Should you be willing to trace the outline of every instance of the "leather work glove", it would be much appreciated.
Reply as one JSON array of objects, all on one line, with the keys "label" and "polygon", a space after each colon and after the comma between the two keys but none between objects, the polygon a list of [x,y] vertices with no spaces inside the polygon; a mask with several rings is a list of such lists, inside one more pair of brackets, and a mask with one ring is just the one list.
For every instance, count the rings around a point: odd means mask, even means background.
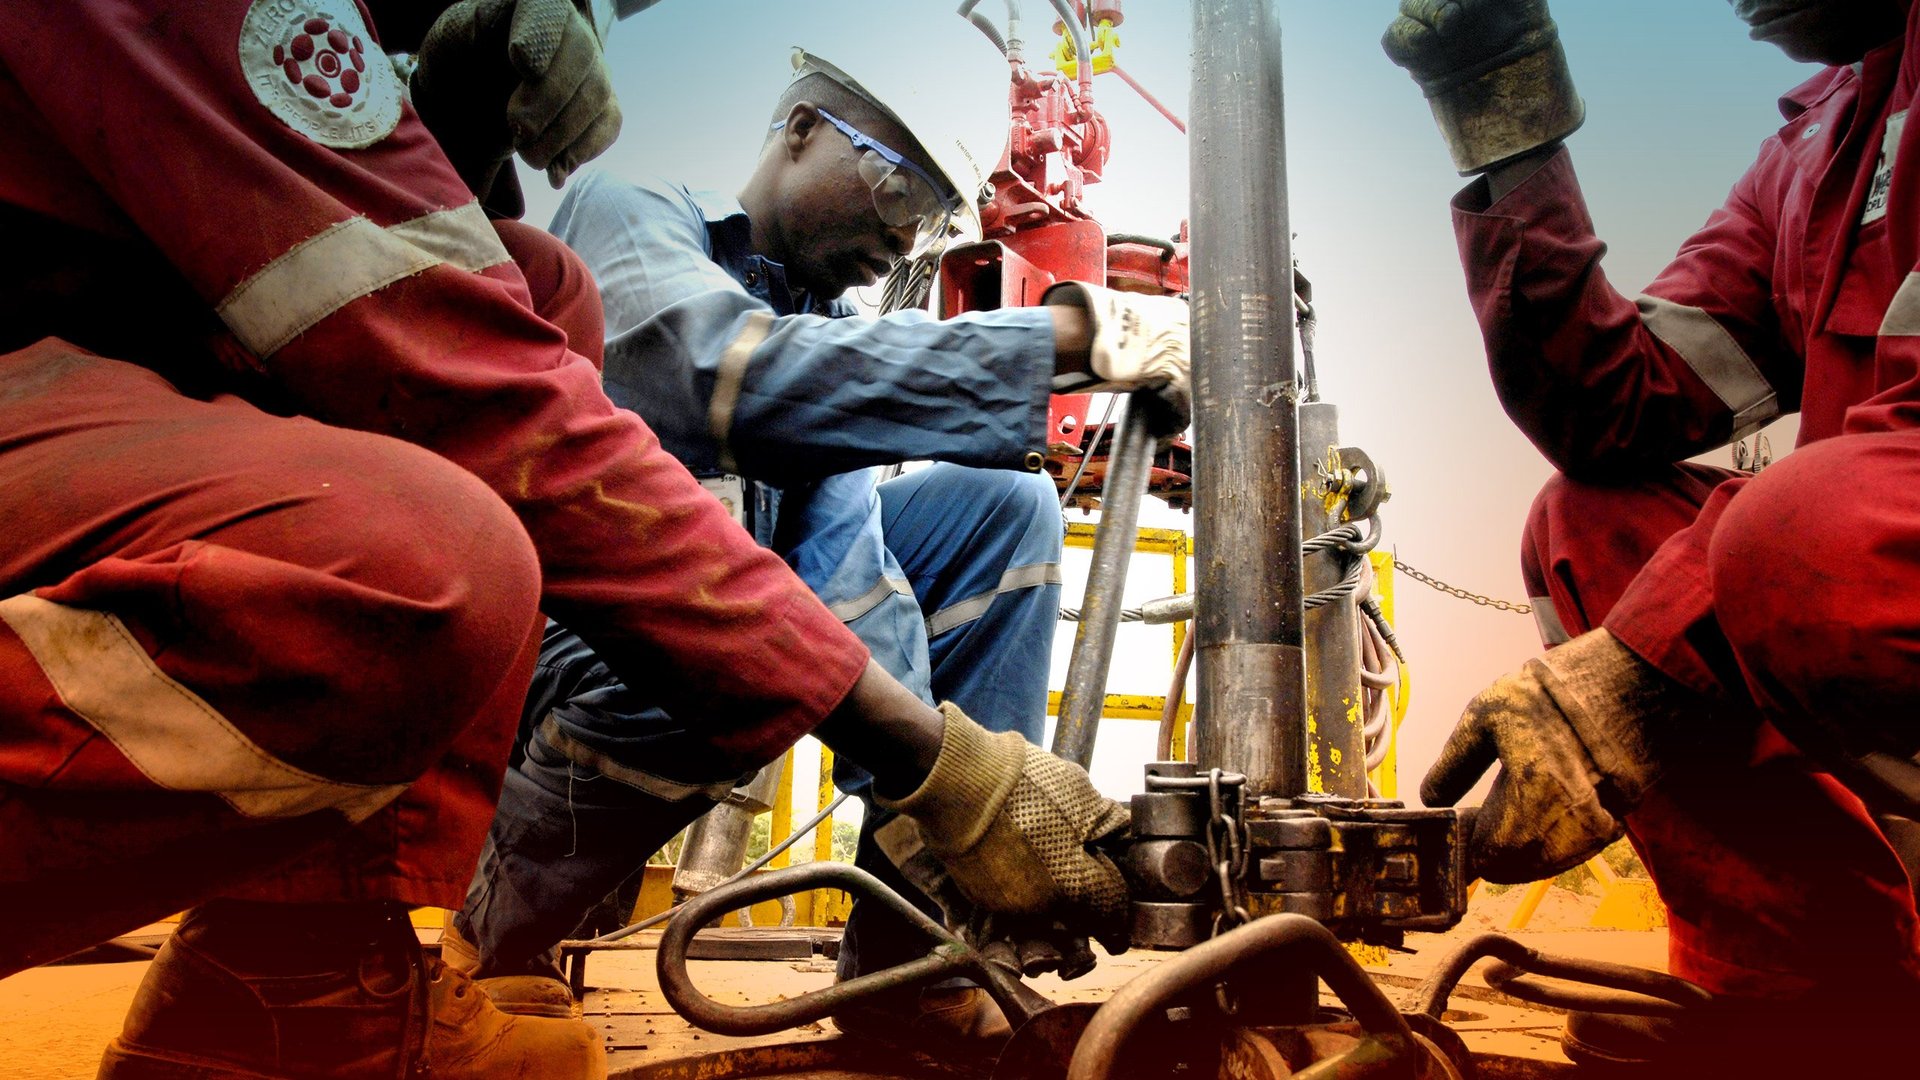
[{"label": "leather work glove", "polygon": [[1131,821],[1126,807],[1099,794],[1081,768],[1026,742],[1018,733],[989,733],[949,702],[939,706],[946,720],[941,750],[929,775],[916,791],[897,801],[876,796],[876,803],[903,815],[877,836],[897,865],[912,855],[904,825],[915,826],[924,848],[940,861],[955,890],[979,912],[950,920],[975,944],[986,944],[997,929],[1000,937],[1040,936],[1063,942],[1075,935],[1088,935],[1118,954],[1129,942],[1129,895],[1117,865],[1097,844],[1124,833]]},{"label": "leather work glove", "polygon": [[1473,700],[1422,783],[1421,798],[1428,806],[1450,806],[1467,793],[1496,762],[1502,767],[1490,794],[1469,827],[1468,851],[1470,872],[1496,883],[1521,883],[1550,878],[1589,859],[1622,834],[1621,820],[1659,778],[1668,757],[1686,750],[1706,726],[1706,702],[1637,657],[1603,628],[1584,634],[1496,682]]},{"label": "leather work glove", "polygon": [[1071,305],[1085,310],[1093,327],[1089,361],[1094,377],[1063,386],[1057,378],[1053,389],[1057,393],[1151,390],[1157,404],[1152,431],[1161,436],[1180,434],[1191,421],[1190,361],[1190,310],[1186,301],[1176,297],[1130,293],[1078,282],[1064,282],[1050,287],[1042,298],[1045,305]]},{"label": "leather work glove", "polygon": [[1461,175],[1479,174],[1527,153],[1555,145],[1578,129],[1584,120],[1584,105],[1574,88],[1558,33],[1544,0],[1401,0],[1400,14],[1384,34],[1382,45],[1392,62],[1407,69],[1424,92]]},{"label": "leather work glove", "polygon": [[546,171],[550,183],[557,189],[572,171],[610,147],[620,129],[621,115],[593,24],[571,0],[460,0],[440,15],[426,35],[410,87],[415,109],[469,186],[488,208],[517,217],[523,206],[510,158],[516,150],[529,166]]}]

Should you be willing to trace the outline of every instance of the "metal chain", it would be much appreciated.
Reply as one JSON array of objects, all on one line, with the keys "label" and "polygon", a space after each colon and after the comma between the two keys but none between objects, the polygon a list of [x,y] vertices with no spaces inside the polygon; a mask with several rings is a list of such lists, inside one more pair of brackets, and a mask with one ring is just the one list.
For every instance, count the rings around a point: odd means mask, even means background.
[{"label": "metal chain", "polygon": [[1528,604],[1519,604],[1474,593],[1439,580],[1420,571],[1396,557],[1393,561],[1394,568],[1421,583],[1455,598],[1466,600],[1480,606],[1527,615],[1532,614],[1533,608]]},{"label": "metal chain", "polygon": [[[1238,812],[1240,787],[1244,784],[1244,776],[1235,784],[1223,784],[1223,770],[1216,768],[1207,774],[1209,809],[1206,838],[1210,860],[1214,866],[1221,892],[1222,907],[1213,920],[1212,936],[1251,921],[1246,894],[1245,875],[1250,853],[1242,840]],[[1229,813],[1226,792],[1233,790],[1234,810]]]}]

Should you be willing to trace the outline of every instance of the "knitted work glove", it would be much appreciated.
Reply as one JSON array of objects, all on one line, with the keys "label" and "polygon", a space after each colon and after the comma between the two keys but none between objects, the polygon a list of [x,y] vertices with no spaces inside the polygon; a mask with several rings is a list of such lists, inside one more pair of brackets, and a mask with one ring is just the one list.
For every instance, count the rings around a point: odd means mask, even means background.
[{"label": "knitted work glove", "polygon": [[[901,822],[914,825],[926,850],[939,860],[960,895],[985,914],[1032,917],[1025,927],[1059,924],[1066,937],[1079,934],[1096,938],[1112,952],[1124,951],[1128,941],[1128,892],[1116,864],[1097,844],[1126,831],[1130,820],[1125,806],[1098,794],[1082,769],[1024,741],[1017,733],[990,734],[950,703],[939,706],[946,719],[942,748],[931,772],[920,788],[898,802],[876,797],[877,803],[902,815]],[[882,850],[906,852],[903,830],[882,830]]]},{"label": "knitted work glove", "polygon": [[461,0],[444,11],[426,34],[410,89],[416,110],[470,187],[484,202],[493,188],[511,186],[512,202],[518,203],[518,185],[506,163],[516,150],[531,168],[543,169],[556,189],[575,168],[603,152],[618,134],[622,119],[595,29],[571,0]]},{"label": "knitted work glove", "polygon": [[1492,882],[1518,883],[1550,878],[1587,860],[1622,834],[1621,819],[1659,778],[1670,755],[1686,751],[1704,725],[1705,702],[1634,655],[1603,629],[1584,634],[1496,682],[1472,701],[1422,784],[1421,797],[1430,806],[1452,806],[1497,762],[1502,768],[1470,827],[1468,859],[1473,872]]},{"label": "knitted work glove", "polygon": [[1543,0],[1401,0],[1400,14],[1384,34],[1382,45],[1391,61],[1407,69],[1423,91],[1462,175],[1481,173],[1518,156],[1556,144],[1582,126],[1585,108],[1574,89],[1556,27]]},{"label": "knitted work glove", "polygon": [[1090,362],[1095,377],[1064,384],[1057,377],[1053,389],[1056,393],[1151,390],[1157,404],[1152,431],[1157,435],[1173,435],[1185,430],[1191,419],[1189,307],[1185,299],[1130,293],[1078,282],[1064,282],[1049,288],[1042,298],[1046,305],[1072,305],[1086,311],[1093,326]]}]

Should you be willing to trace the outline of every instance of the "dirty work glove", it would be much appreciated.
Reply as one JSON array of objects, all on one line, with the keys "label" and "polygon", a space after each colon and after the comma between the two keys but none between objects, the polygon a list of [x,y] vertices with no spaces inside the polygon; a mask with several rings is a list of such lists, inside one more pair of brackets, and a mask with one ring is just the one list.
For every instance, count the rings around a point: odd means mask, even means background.
[{"label": "dirty work glove", "polygon": [[410,87],[414,107],[470,187],[492,209],[519,209],[519,188],[508,160],[516,150],[532,168],[543,169],[556,189],[575,168],[603,152],[619,133],[621,116],[594,27],[571,0],[461,0],[441,14],[426,35]]},{"label": "dirty work glove", "polygon": [[1462,175],[1479,174],[1527,153],[1557,144],[1582,126],[1585,108],[1573,85],[1563,49],[1545,0],[1401,0],[1400,13],[1381,40],[1389,59],[1408,70],[1427,97],[1437,123],[1452,152],[1454,164]]},{"label": "dirty work glove", "polygon": [[1029,978],[1056,971],[1062,979],[1071,980],[1093,970],[1097,963],[1085,934],[1072,931],[1057,920],[1042,916],[1002,915],[978,906],[960,890],[946,866],[928,850],[916,823],[901,816],[878,829],[875,839],[907,880],[938,905],[949,928],[990,962]]},{"label": "dirty work glove", "polygon": [[1190,374],[1190,316],[1187,301],[1174,297],[1129,293],[1078,282],[1065,282],[1052,286],[1042,297],[1046,305],[1072,305],[1086,312],[1092,325],[1091,377],[1057,376],[1052,389],[1057,393],[1151,390],[1156,404],[1153,429],[1155,435],[1173,435],[1185,430],[1191,419]]},{"label": "dirty work glove", "polygon": [[949,702],[939,706],[946,720],[941,750],[929,775],[918,789],[899,801],[876,797],[877,804],[897,812],[916,826],[927,850],[940,860],[959,892],[977,907],[1000,916],[1029,916],[1058,922],[1075,933],[1089,935],[1117,953],[1128,947],[1128,892],[1115,862],[1096,845],[1125,831],[1130,821],[1126,807],[1097,793],[1083,769],[1026,742],[1018,733],[989,733]]},{"label": "dirty work glove", "polygon": [[1465,795],[1496,762],[1502,767],[1490,794],[1470,825],[1468,851],[1470,872],[1496,883],[1520,883],[1550,878],[1587,860],[1622,834],[1621,819],[1659,778],[1668,759],[1700,742],[1708,721],[1705,701],[1635,656],[1603,628],[1584,634],[1496,682],[1472,701],[1423,782],[1420,796],[1429,806],[1449,806]]}]

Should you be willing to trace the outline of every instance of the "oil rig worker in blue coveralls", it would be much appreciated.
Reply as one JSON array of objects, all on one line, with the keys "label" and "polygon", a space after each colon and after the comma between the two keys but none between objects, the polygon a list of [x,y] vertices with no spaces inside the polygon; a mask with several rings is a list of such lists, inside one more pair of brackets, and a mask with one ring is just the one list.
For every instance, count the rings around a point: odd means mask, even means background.
[{"label": "oil rig worker in blue coveralls", "polygon": [[[670,182],[587,174],[570,189],[551,227],[592,269],[606,306],[606,390],[615,404],[639,412],[673,454],[739,510],[757,540],[777,551],[870,648],[875,661],[928,702],[950,701],[987,728],[1040,741],[1059,600],[1062,523],[1056,490],[1042,467],[1050,392],[1157,388],[1165,434],[1183,430],[1187,417],[1187,307],[1183,300],[1056,284],[1043,305],[936,320],[920,309],[864,318],[839,297],[937,244],[978,229],[976,201],[1007,140],[1004,61],[989,49],[981,59],[979,103],[956,102],[959,80],[903,70],[889,82],[886,56],[848,69],[795,49],[794,78],[780,99],[757,166],[737,199],[697,193]],[[553,949],[591,908],[742,778],[704,762],[697,717],[668,716],[643,686],[623,685],[577,636],[550,622],[523,723],[522,741],[455,935],[475,951],[483,986],[556,973]],[[856,906],[839,953],[842,978],[923,956],[925,945],[876,905]],[[914,897],[872,836],[891,815],[875,803],[862,770],[842,759],[835,782],[868,800],[856,863]],[[919,1008],[967,1034],[998,1016],[983,993],[926,995]],[[877,467],[921,459],[936,463],[876,485]]]}]

